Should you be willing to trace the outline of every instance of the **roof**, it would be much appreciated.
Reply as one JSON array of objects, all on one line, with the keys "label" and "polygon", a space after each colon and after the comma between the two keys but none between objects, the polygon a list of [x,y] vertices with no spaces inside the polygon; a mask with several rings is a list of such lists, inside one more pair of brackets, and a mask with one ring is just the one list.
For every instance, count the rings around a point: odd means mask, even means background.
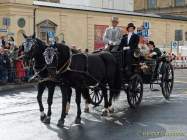
[{"label": "roof", "polygon": [[178,20],[187,21],[187,17],[185,16],[178,16],[170,15],[160,14],[161,18],[165,19],[169,19]]},{"label": "roof", "polygon": [[114,14],[118,14],[127,15],[136,16],[149,17],[165,19],[178,20],[187,21],[187,17],[166,15],[151,14],[145,13],[133,12],[121,10],[112,9],[102,8],[86,6],[76,5],[74,5],[59,3],[44,2],[40,1],[34,1],[33,4],[37,6],[49,7],[54,8],[58,8],[67,9],[78,10],[87,11],[100,12]]},{"label": "roof", "polygon": [[51,24],[55,26],[57,26],[57,24],[52,21],[47,19],[48,20],[45,20],[37,24],[38,25],[47,24],[45,23]]}]

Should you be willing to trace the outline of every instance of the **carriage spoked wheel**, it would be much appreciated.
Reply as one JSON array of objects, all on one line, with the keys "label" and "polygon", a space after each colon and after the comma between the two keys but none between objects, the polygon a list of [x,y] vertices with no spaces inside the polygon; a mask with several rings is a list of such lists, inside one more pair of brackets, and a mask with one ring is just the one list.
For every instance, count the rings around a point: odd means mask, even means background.
[{"label": "carriage spoked wheel", "polygon": [[168,100],[169,100],[171,94],[173,89],[174,79],[174,72],[173,67],[170,63],[166,63],[164,67],[164,72],[162,73],[161,82],[162,93],[165,99]]},{"label": "carriage spoked wheel", "polygon": [[134,75],[130,78],[129,85],[127,92],[127,99],[129,104],[131,108],[137,108],[141,102],[143,95],[143,85],[142,78],[137,74]]},{"label": "carriage spoked wheel", "polygon": [[90,90],[89,95],[90,95],[91,103],[92,104],[95,106],[99,106],[103,99],[103,96],[101,88],[98,86]]},{"label": "carriage spoked wheel", "polygon": [[155,90],[154,89],[153,84],[151,82],[150,87],[151,91]]}]

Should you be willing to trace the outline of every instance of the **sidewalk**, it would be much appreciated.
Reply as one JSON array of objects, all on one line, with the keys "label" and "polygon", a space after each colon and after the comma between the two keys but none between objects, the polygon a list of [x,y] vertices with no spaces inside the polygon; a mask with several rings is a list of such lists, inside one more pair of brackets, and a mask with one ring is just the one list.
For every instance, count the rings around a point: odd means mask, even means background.
[{"label": "sidewalk", "polygon": [[23,89],[29,88],[33,88],[38,84],[34,83],[28,83],[14,84],[7,83],[6,85],[0,85],[0,92],[10,91],[14,90]]}]

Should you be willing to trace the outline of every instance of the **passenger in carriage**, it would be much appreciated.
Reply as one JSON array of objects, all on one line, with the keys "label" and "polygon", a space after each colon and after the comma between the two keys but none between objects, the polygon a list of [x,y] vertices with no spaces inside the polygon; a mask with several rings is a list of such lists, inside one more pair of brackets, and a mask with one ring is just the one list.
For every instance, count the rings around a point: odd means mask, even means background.
[{"label": "passenger in carriage", "polygon": [[138,49],[139,40],[139,36],[136,34],[134,32],[136,28],[133,23],[129,23],[127,27],[128,34],[125,34],[123,37],[119,46],[119,50],[124,50],[125,52],[125,57],[124,55],[125,60],[124,60],[125,62],[124,67],[128,73],[128,75],[130,75],[132,71],[132,67],[133,55],[135,50]]},{"label": "passenger in carriage", "polygon": [[159,58],[162,54],[159,48],[156,47],[154,42],[153,41],[149,41],[148,43],[149,51],[150,49],[149,58],[155,59]]},{"label": "passenger in carriage", "polygon": [[154,77],[155,79],[158,75],[161,68],[161,64],[162,65],[158,60],[159,57],[161,57],[162,53],[160,49],[156,47],[154,42],[153,41],[149,41],[148,46],[150,50],[149,58],[154,59],[155,59],[156,63],[156,65],[154,73]]},{"label": "passenger in carriage", "polygon": [[110,51],[114,49],[116,49],[117,50],[120,44],[123,34],[123,30],[119,27],[118,26],[119,22],[119,18],[118,17],[114,17],[114,15],[111,20],[112,24],[112,26],[107,28],[105,31],[103,38],[103,40],[105,47],[106,50]]},{"label": "passenger in carriage", "polygon": [[142,57],[146,58],[149,54],[150,53],[149,46],[148,48],[147,44],[140,43],[138,47],[139,47],[141,55],[141,57]]}]

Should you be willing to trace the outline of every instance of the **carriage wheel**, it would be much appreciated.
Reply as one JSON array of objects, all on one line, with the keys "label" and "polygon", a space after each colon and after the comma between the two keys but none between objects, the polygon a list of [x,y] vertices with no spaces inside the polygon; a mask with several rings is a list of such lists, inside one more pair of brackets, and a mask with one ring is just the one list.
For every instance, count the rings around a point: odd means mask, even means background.
[{"label": "carriage wheel", "polygon": [[174,73],[173,66],[171,64],[167,63],[165,66],[165,69],[162,75],[161,82],[162,93],[165,99],[169,100],[171,94],[173,89],[174,79]]},{"label": "carriage wheel", "polygon": [[135,108],[138,107],[141,102],[143,95],[143,85],[142,78],[137,74],[134,75],[130,78],[128,90],[127,95],[127,99],[129,104],[131,108]]},{"label": "carriage wheel", "polygon": [[91,105],[92,104],[95,106],[101,105],[99,104],[102,102],[103,98],[102,90],[98,87],[93,88],[95,89],[91,89],[91,92],[89,92],[90,97],[91,101]]}]

